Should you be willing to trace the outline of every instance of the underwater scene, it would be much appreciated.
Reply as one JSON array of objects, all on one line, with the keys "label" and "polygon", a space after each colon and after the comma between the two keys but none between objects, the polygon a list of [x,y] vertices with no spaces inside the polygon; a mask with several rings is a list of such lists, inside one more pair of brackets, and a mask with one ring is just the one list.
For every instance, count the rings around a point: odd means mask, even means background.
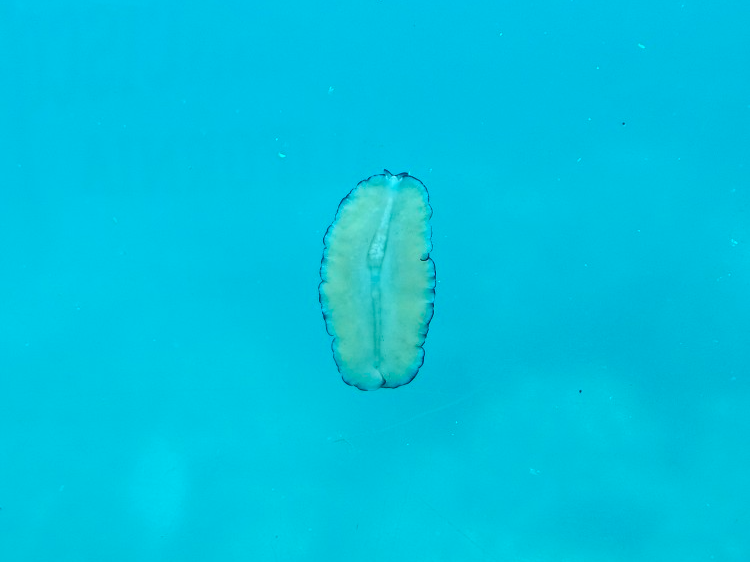
[{"label": "underwater scene", "polygon": [[505,562],[750,562],[750,3],[741,2],[545,0],[472,2],[371,0],[326,2],[103,0],[1,0],[0,13],[0,558],[4,562],[154,561]]}]

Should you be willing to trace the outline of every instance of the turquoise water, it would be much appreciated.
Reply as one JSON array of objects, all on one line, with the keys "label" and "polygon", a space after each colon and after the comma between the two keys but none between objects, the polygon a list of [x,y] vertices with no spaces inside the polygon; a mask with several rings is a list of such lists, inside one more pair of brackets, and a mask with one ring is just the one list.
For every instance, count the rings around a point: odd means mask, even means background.
[{"label": "turquoise water", "polygon": [[[158,2],[142,0],[1,1],[0,15],[0,561],[521,561],[750,561],[750,446],[750,34],[747,2],[640,1],[422,2]],[[323,235],[346,192],[383,168],[419,177],[430,191],[437,293],[424,366],[413,383],[397,389],[363,393],[342,383],[332,358],[317,296]]]}]

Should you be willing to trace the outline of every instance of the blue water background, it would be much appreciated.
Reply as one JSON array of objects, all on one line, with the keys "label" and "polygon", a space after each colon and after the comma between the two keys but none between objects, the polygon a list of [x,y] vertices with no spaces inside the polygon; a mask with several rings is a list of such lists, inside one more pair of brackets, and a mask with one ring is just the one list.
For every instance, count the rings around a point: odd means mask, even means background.
[{"label": "blue water background", "polygon": [[[599,561],[750,561],[750,35],[748,2],[546,0],[467,2],[287,2],[99,0],[69,2],[5,0],[0,1],[0,561],[20,561]],[[340,382],[316,295],[323,236],[340,200],[359,181],[385,168],[421,178],[430,191],[438,295],[423,368],[410,386],[362,393]]]}]

